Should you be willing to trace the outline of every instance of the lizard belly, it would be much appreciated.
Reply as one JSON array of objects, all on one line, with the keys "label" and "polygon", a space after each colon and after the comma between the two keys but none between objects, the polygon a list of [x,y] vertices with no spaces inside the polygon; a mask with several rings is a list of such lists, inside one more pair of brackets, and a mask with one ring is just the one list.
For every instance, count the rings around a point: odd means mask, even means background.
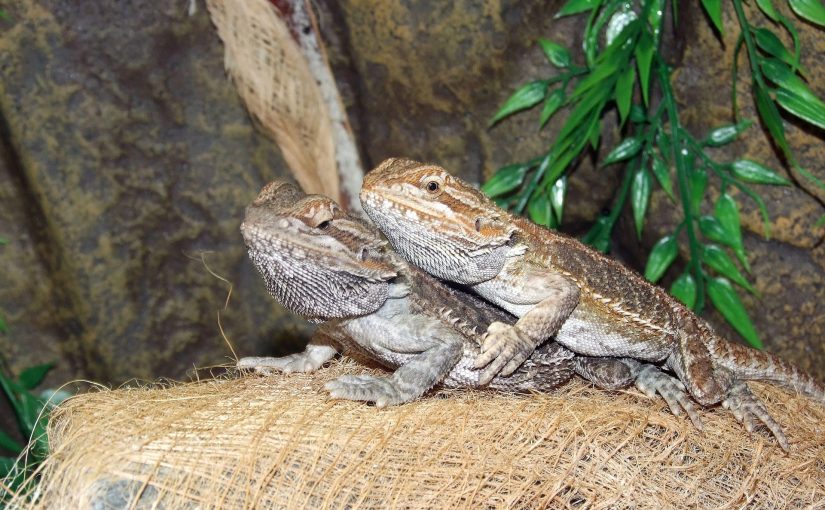
[{"label": "lizard belly", "polygon": [[593,356],[629,357],[651,361],[663,361],[670,353],[670,344],[665,333],[648,332],[637,327],[619,322],[614,318],[602,316],[594,311],[585,303],[581,303],[562,325],[556,337],[556,341],[578,354]]}]

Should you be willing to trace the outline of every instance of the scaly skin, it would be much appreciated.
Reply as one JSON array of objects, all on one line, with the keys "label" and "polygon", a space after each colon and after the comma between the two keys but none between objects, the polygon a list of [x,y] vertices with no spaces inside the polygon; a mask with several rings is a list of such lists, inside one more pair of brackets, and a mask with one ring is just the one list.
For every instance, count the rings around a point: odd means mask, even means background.
[{"label": "scaly skin", "polygon": [[468,286],[480,295],[520,318],[515,325],[491,323],[475,366],[485,367],[482,382],[511,372],[537,346],[550,337],[580,355],[609,357],[624,356],[659,364],[673,371],[701,405],[723,404],[751,431],[759,420],[769,428],[785,450],[789,446],[781,429],[743,381],[760,378],[785,385],[825,403],[825,387],[792,365],[772,355],[723,340],[713,332],[709,325],[672,297],[628,268],[567,236],[543,228],[503,210],[475,188],[440,167],[402,159],[387,160],[366,176],[361,195],[363,208],[402,256],[435,276]]},{"label": "scaly skin", "polygon": [[[247,210],[241,229],[251,258],[265,280],[268,291],[285,306],[311,320],[323,324],[304,352],[281,358],[243,358],[238,367],[263,371],[315,371],[339,351],[356,352],[396,370],[390,377],[344,376],[326,386],[334,397],[375,402],[379,407],[414,400],[435,385],[478,387],[481,372],[472,366],[480,351],[481,335],[491,323],[514,324],[515,317],[465,292],[445,285],[411,266],[389,248],[376,229],[346,215],[330,198],[313,195],[307,196],[288,183],[274,182],[266,186]],[[495,376],[490,383],[491,388],[516,391],[549,390],[569,380],[574,370],[602,387],[615,388],[635,382],[650,394],[661,393],[677,415],[683,408],[692,416],[697,415],[680,384],[657,369],[629,360],[606,360],[578,357],[552,341],[539,346],[512,374]]]}]

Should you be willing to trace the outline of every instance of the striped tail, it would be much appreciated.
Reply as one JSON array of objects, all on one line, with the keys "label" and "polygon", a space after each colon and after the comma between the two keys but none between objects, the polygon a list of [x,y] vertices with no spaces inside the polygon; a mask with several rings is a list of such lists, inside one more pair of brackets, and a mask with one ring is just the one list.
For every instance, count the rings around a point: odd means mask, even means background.
[{"label": "striped tail", "polygon": [[718,364],[732,372],[738,380],[767,380],[790,388],[825,405],[825,385],[799,368],[775,355],[723,340],[717,339],[710,348],[714,359]]}]

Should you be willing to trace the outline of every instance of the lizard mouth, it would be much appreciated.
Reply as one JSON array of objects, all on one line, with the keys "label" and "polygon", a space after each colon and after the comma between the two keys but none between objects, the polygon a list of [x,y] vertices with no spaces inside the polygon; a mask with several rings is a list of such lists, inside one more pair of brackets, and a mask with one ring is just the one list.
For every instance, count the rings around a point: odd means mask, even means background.
[{"label": "lizard mouth", "polygon": [[352,250],[343,243],[329,236],[320,237],[311,231],[283,230],[244,221],[241,225],[241,231],[248,250],[256,252],[259,257],[270,259],[279,264],[288,265],[292,263],[311,264],[346,272],[369,281],[388,281],[398,276],[398,270],[381,252],[380,247],[371,245]]}]

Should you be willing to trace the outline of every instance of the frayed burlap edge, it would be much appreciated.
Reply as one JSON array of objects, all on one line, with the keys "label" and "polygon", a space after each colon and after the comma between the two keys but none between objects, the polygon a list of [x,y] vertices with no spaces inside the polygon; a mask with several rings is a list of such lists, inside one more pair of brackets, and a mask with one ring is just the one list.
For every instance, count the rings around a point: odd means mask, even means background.
[{"label": "frayed burlap edge", "polygon": [[[225,66],[249,112],[262,131],[276,141],[290,170],[304,191],[326,195],[344,203],[357,202],[357,193],[363,173],[355,146],[335,84],[318,43],[312,49],[312,61],[304,53],[281,15],[268,0],[206,0],[210,15],[225,48]],[[348,197],[341,195],[341,179],[345,175],[347,180]],[[296,0],[292,8],[306,8],[302,0]],[[304,13],[308,24],[311,13]]]}]

